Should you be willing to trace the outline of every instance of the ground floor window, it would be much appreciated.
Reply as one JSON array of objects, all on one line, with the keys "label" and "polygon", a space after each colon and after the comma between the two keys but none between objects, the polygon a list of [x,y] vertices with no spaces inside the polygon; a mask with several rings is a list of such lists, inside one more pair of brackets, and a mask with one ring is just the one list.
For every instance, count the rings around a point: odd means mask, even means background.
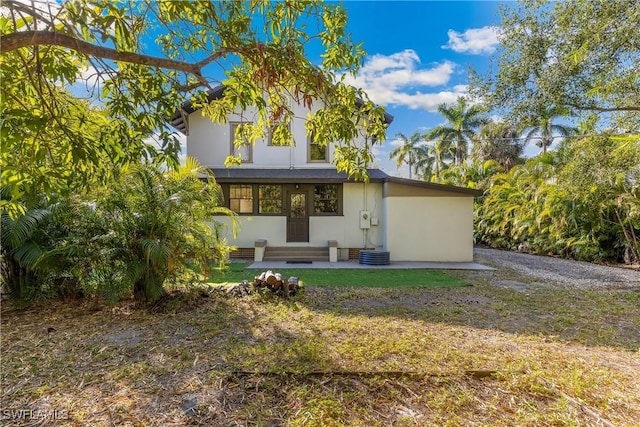
[{"label": "ground floor window", "polygon": [[248,184],[223,184],[223,191],[227,202],[226,206],[236,213],[243,214],[272,215],[283,215],[291,209],[290,194],[304,194],[306,215],[342,215],[342,184],[263,184],[252,183]]},{"label": "ground floor window", "polygon": [[314,188],[314,213],[319,214],[338,214],[338,185],[316,185]]},{"label": "ground floor window", "polygon": [[282,185],[259,185],[259,213],[282,214]]},{"label": "ground floor window", "polygon": [[243,185],[231,184],[229,190],[229,205],[230,209],[237,213],[253,213],[253,185]]}]

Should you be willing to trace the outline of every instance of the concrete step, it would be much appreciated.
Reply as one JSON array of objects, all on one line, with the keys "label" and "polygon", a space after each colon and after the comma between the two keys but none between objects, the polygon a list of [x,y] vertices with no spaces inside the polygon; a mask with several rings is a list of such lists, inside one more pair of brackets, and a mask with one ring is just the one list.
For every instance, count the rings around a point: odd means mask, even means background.
[{"label": "concrete step", "polygon": [[311,261],[324,262],[329,262],[329,248],[325,247],[267,247],[265,250],[264,261],[278,261],[282,262],[291,261],[307,262]]}]

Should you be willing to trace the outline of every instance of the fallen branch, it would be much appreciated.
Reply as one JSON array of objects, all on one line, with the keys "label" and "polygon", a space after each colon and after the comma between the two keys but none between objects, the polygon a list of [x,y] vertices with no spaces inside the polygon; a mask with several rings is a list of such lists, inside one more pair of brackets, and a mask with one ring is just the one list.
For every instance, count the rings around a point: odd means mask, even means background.
[{"label": "fallen branch", "polygon": [[482,378],[493,377],[500,373],[506,374],[514,372],[502,372],[494,370],[464,370],[460,374],[452,373],[444,373],[440,374],[409,371],[313,371],[305,372],[283,371],[233,371],[228,375],[238,377],[255,376],[278,377],[363,377],[367,378],[384,377],[392,378],[415,377],[421,378],[426,377],[432,377],[441,378],[459,376],[467,376],[475,378]]}]

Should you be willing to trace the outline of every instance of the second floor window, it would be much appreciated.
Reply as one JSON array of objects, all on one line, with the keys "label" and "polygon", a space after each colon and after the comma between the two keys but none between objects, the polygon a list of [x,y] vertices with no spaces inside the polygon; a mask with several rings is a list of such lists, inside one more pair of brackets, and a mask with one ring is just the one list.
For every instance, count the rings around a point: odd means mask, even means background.
[{"label": "second floor window", "polygon": [[[282,140],[285,135],[286,131],[291,132],[291,123],[287,124],[277,124],[273,126],[269,129],[268,136],[268,146],[285,146],[289,145],[288,138],[284,138],[284,141]],[[275,141],[274,140],[274,136],[276,136]]]},{"label": "second floor window", "polygon": [[238,131],[238,127],[243,123],[235,122],[237,123],[230,123],[230,136],[231,152],[233,156],[240,156],[243,163],[248,163],[252,162],[252,144],[245,139],[242,139],[244,143],[240,145],[236,145],[236,132]]},{"label": "second floor window", "polygon": [[319,144],[314,140],[313,136],[308,136],[308,162],[329,162],[328,150],[328,146],[323,146]]}]

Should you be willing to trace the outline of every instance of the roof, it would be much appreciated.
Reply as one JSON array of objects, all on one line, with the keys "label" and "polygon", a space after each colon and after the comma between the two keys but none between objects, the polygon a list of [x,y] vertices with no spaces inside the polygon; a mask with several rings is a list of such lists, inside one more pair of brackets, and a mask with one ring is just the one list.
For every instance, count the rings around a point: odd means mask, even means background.
[{"label": "roof", "polygon": [[[212,172],[219,183],[226,183],[231,182],[235,183],[260,181],[262,183],[315,183],[320,181],[328,183],[356,182],[349,178],[347,174],[342,172],[337,172],[336,168],[322,168],[274,169],[240,168],[211,168]],[[369,169],[368,172],[370,182],[382,182],[390,176],[378,169]]]},{"label": "roof", "polygon": [[[349,177],[346,173],[338,172],[333,168],[272,169],[243,168],[211,168],[218,183],[301,183],[299,184],[320,182],[327,183],[357,182]],[[457,193],[462,195],[479,196],[483,193],[478,190],[467,188],[409,179],[393,177],[378,169],[368,169],[369,182],[380,183],[392,183],[410,186],[418,188]]]},{"label": "roof", "polygon": [[403,178],[389,176],[385,181],[402,185],[412,186],[425,189],[441,191],[446,192],[450,192],[477,197],[483,194],[482,190],[471,189],[471,188],[448,185],[430,182]]},{"label": "roof", "polygon": [[[171,118],[171,123],[177,130],[186,135],[188,131],[188,125],[187,116],[196,111],[191,101],[188,101],[182,104],[181,110],[175,112]],[[220,85],[208,91],[207,96],[207,100],[210,101],[221,98],[225,90],[225,85]],[[393,121],[394,117],[386,112],[384,114],[385,121],[388,125]],[[356,105],[361,106],[363,102],[359,101]]]},{"label": "roof", "polygon": [[[171,123],[177,130],[186,135],[187,134],[188,122],[185,118],[190,114],[197,110],[194,109],[191,101],[186,101],[188,102],[183,103],[181,109],[175,112],[171,118]],[[207,98],[208,101],[221,98],[225,90],[225,86],[220,85],[208,91]]]}]

